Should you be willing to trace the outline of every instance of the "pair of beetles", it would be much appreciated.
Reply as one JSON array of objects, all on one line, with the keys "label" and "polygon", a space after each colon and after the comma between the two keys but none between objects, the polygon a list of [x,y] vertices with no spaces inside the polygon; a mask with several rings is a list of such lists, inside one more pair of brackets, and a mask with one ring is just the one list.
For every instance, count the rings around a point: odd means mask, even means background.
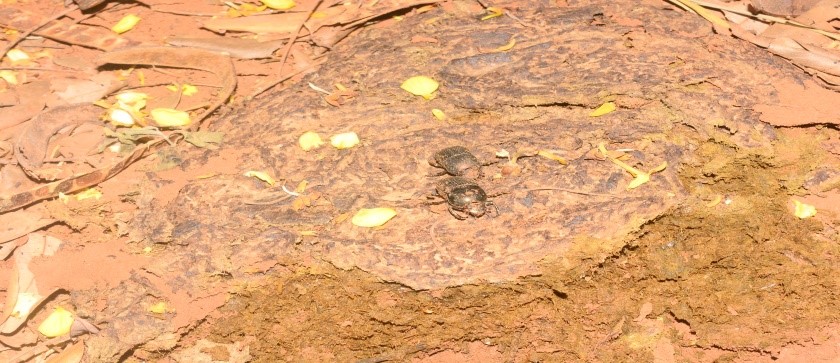
[{"label": "pair of beetles", "polygon": [[451,146],[438,151],[428,160],[431,165],[445,170],[440,175],[449,174],[450,176],[438,183],[436,187],[437,194],[447,202],[449,213],[456,218],[462,220],[472,217],[478,218],[489,212],[488,208],[491,207],[498,213],[497,209],[494,203],[488,200],[488,195],[476,181],[483,176],[481,168],[482,164],[469,150],[461,146]]}]

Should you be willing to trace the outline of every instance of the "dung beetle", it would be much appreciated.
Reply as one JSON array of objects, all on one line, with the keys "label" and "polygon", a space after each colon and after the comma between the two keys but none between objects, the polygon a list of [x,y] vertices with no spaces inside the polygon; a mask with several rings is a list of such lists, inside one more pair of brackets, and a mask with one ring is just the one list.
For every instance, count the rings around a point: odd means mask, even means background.
[{"label": "dung beetle", "polygon": [[451,146],[437,151],[429,160],[430,165],[444,169],[445,173],[455,176],[461,176],[470,179],[476,179],[482,176],[481,168],[482,164],[469,150],[461,146]]},{"label": "dung beetle", "polygon": [[455,176],[444,179],[436,185],[436,193],[447,202],[449,213],[459,220],[463,220],[472,217],[479,218],[488,212],[488,207],[493,207],[498,212],[493,202],[489,201],[486,193],[475,181],[461,177]]}]

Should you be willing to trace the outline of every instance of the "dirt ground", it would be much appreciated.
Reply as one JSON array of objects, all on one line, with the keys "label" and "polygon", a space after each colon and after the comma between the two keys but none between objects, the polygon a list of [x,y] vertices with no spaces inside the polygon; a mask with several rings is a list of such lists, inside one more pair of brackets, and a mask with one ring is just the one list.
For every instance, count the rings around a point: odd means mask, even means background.
[{"label": "dirt ground", "polygon": [[[261,2],[77,2],[0,1],[1,46],[24,51],[31,59],[15,60],[9,52],[0,67],[0,243],[3,314],[0,326],[0,362],[840,362],[840,203],[839,59],[833,22],[840,14],[832,2],[703,3],[706,13],[688,1],[506,1],[502,2],[436,1],[301,2],[286,10],[260,9]],[[464,217],[436,186],[451,177],[429,160],[447,146],[464,146],[481,164],[466,180],[488,194],[484,215]],[[114,119],[114,110],[129,110],[114,95],[131,91],[146,94],[128,126]],[[190,123],[169,128],[149,115],[154,107],[187,111]],[[365,208],[386,208],[396,215],[380,226],[360,227],[356,213]],[[436,90],[415,96],[400,87],[413,76],[427,76],[438,83]],[[331,136],[353,131],[361,142],[348,148],[331,146]],[[141,20],[123,35],[110,28],[129,13]],[[316,131],[326,144],[305,151],[299,137]],[[46,324],[58,307],[71,313],[66,324]],[[786,16],[803,26],[773,23]]]}]

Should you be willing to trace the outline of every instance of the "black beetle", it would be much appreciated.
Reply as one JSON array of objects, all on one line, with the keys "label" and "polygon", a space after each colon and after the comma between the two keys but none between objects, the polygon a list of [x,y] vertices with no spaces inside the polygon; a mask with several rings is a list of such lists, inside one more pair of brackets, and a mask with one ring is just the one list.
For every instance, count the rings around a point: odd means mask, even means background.
[{"label": "black beetle", "polygon": [[461,176],[470,179],[476,179],[482,176],[481,168],[482,164],[469,150],[461,146],[451,146],[437,151],[429,160],[430,165],[444,169],[446,173],[455,176]]},{"label": "black beetle", "polygon": [[477,218],[482,216],[488,212],[488,207],[493,207],[498,212],[493,202],[489,201],[486,193],[475,181],[461,177],[455,176],[444,179],[436,185],[436,193],[447,202],[449,212],[458,219],[463,220],[471,216]]}]

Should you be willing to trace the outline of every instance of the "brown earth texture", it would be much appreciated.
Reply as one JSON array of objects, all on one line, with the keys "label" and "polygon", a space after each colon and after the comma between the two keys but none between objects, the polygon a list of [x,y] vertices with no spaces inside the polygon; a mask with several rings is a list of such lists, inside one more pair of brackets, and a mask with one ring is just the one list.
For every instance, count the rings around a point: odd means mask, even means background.
[{"label": "brown earth texture", "polygon": [[[79,1],[75,3],[0,0],[0,49],[7,48],[0,72],[0,290],[4,300],[0,328],[0,362],[840,362],[840,97],[836,21],[840,7],[832,1],[691,2],[687,1],[302,1],[290,9],[272,10],[257,2]],[[458,180],[480,196],[440,185],[452,181],[438,152],[454,145],[475,156],[470,172]],[[145,94],[129,125],[113,120],[127,91]],[[155,118],[153,108],[179,109],[192,118],[188,125],[170,126]],[[418,75],[434,80],[438,88],[414,95],[403,82]],[[364,226],[358,213],[377,207],[394,216]],[[121,35],[110,28],[129,13],[142,20]],[[324,145],[304,148],[302,134],[318,133]],[[334,136],[353,132],[360,142],[341,147]],[[469,196],[481,211],[473,215],[457,203]],[[30,55],[30,61],[16,60],[14,49]],[[57,312],[69,312],[64,324],[54,321]]]}]

